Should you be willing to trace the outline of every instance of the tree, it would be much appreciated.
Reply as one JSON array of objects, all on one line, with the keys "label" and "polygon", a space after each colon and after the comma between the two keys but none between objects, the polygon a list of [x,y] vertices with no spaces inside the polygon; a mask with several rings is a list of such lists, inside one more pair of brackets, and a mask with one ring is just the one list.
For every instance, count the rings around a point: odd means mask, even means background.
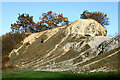
[{"label": "tree", "polygon": [[21,16],[20,13],[18,19],[16,22],[17,23],[11,24],[11,28],[13,32],[17,31],[22,32],[26,32],[35,30],[35,28],[34,24],[35,24],[33,20],[33,16],[29,16],[29,14],[24,14],[24,12]]},{"label": "tree", "polygon": [[42,20],[38,23],[40,27],[41,25],[43,29],[43,27],[49,29],[50,29],[57,26],[62,24],[63,22],[66,26],[68,23],[69,22],[67,17],[63,17],[63,14],[62,13],[57,15],[58,14],[51,12],[53,11],[48,11],[47,13],[43,13],[42,16],[41,18],[40,16],[40,20]]},{"label": "tree", "polygon": [[93,19],[100,23],[104,28],[105,25],[109,25],[109,20],[108,22],[109,18],[107,18],[107,14],[105,14],[101,12],[89,12],[86,10],[82,13],[80,18],[85,19],[89,19],[87,18]]},{"label": "tree", "polygon": [[85,10],[83,13],[83,15],[82,13],[80,18],[83,19],[87,19],[86,15],[90,14],[89,13],[88,10]]}]

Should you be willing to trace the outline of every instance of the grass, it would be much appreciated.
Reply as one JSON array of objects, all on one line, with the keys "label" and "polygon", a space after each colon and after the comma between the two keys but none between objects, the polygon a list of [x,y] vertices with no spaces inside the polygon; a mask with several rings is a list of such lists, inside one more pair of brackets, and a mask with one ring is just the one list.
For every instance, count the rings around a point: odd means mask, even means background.
[{"label": "grass", "polygon": [[[12,59],[12,62],[16,62],[14,61],[18,62],[13,64],[18,65],[19,65],[19,63],[26,61],[28,62],[26,63],[28,63],[32,61],[36,61],[34,60],[40,59],[52,50],[56,45],[57,44],[62,40],[65,36],[63,32],[64,32],[64,28],[63,27],[60,31],[53,36],[47,41],[43,43],[41,43],[41,39],[43,38],[46,39],[47,37],[46,38],[46,33],[42,33],[44,34],[42,35],[34,42],[29,46],[30,47],[26,49],[22,48],[18,51],[22,54],[19,54],[19,58],[18,59],[16,55],[15,58]],[[35,66],[35,62],[32,66],[31,64],[31,68],[34,64]],[[23,51],[27,51],[25,52],[23,54]],[[46,52],[47,49],[49,52]],[[33,54],[34,52],[34,56]],[[46,60],[48,60],[47,58]]]},{"label": "grass", "polygon": [[[90,63],[96,61],[105,57],[115,52],[116,50],[117,52],[120,48],[116,48],[116,49],[110,51],[103,54],[101,54],[98,56],[89,60],[89,61],[84,62],[86,63],[79,64],[79,66],[82,66]],[[115,58],[118,59],[118,56]],[[114,58],[114,57],[113,56],[113,58]]]},{"label": "grass", "polygon": [[74,78],[89,79],[93,79],[97,78],[95,79],[100,78],[98,79],[103,78],[115,78],[113,79],[117,78],[120,78],[120,75],[117,73],[105,73],[101,72],[97,73],[81,74],[74,73],[64,72],[55,72],[41,71],[36,71],[30,70],[24,69],[26,70],[16,69],[18,70],[14,70],[4,71],[2,73],[2,77],[3,79],[8,78]]},{"label": "grass", "polygon": [[[71,59],[76,57],[79,56],[80,53],[76,51],[73,49],[69,50],[69,51],[59,58],[55,60],[55,62],[59,62]],[[73,53],[74,53],[74,54],[73,55]]]}]

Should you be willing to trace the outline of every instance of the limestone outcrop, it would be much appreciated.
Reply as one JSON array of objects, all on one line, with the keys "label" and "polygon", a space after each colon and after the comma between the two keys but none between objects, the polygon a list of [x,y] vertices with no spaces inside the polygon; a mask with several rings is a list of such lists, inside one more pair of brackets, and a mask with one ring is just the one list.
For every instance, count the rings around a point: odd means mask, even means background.
[{"label": "limestone outcrop", "polygon": [[[105,36],[107,35],[107,31],[105,30],[103,26],[96,21],[91,19],[80,19],[66,26],[64,26],[52,29],[37,33],[34,33],[29,36],[25,39],[24,38],[23,43],[18,49],[14,49],[10,54],[11,64],[17,65],[20,68],[28,68],[32,69],[36,71],[67,71],[79,73],[87,73],[91,72],[100,71],[102,70],[106,72],[113,71],[117,70],[118,66],[116,63],[118,62],[117,57],[117,56],[120,51],[120,46],[118,46],[120,41],[120,36],[115,37],[113,38]],[[28,42],[31,44],[27,46],[23,45],[26,43],[27,43]],[[43,38],[45,42],[41,43],[41,41]],[[106,65],[110,64],[109,65],[109,66]],[[103,68],[105,67],[106,69]],[[111,61],[112,59],[112,63]]]},{"label": "limestone outcrop", "polygon": [[68,26],[70,27],[67,27],[66,32],[66,33],[71,34],[80,34],[86,36],[106,36],[107,35],[107,31],[105,29],[101,24],[96,21],[92,19],[81,19],[77,20]]}]

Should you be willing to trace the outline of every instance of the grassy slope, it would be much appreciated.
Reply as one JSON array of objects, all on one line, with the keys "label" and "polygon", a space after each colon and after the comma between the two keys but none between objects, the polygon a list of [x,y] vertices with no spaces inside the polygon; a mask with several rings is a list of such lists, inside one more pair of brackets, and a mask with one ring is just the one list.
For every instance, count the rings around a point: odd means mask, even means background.
[{"label": "grassy slope", "polygon": [[[19,57],[18,59],[16,55],[15,57],[17,58],[13,58],[12,61],[17,63],[13,63],[15,64],[18,64],[24,61],[28,61],[28,63],[34,60],[36,60],[42,58],[45,54],[49,53],[45,51],[47,50],[51,51],[55,46],[57,44],[61,41],[64,36],[65,35],[61,33],[65,30],[62,30],[65,28],[61,29],[61,31],[60,31],[47,41],[43,44],[40,42],[42,38],[46,39],[45,35],[43,35],[39,38],[31,45],[29,46],[30,47],[25,50],[27,52],[23,53],[23,52],[25,48],[20,50],[21,55],[20,53]],[[33,54],[34,52],[34,56]]]},{"label": "grassy slope", "polygon": [[86,74],[79,74],[64,72],[52,72],[38,71],[37,72],[30,70],[12,70],[8,71],[3,71],[2,75],[3,73],[2,78],[87,78],[85,79],[90,78],[109,78],[107,77],[111,78],[115,78],[119,77],[120,79],[120,75],[116,73],[101,73],[103,72],[98,73]]}]

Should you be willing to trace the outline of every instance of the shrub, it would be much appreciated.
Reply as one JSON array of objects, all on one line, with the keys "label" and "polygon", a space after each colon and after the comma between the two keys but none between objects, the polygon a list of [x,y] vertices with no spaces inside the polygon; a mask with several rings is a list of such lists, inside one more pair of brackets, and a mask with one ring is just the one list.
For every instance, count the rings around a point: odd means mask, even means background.
[{"label": "shrub", "polygon": [[22,40],[27,36],[29,36],[24,33],[14,32],[16,33],[8,32],[10,33],[6,33],[5,35],[2,35],[2,63],[4,67],[6,67],[5,64],[6,66],[9,62],[10,61],[9,54],[15,47],[16,49],[16,45],[20,43],[21,43]]},{"label": "shrub", "polygon": [[2,35],[2,53],[3,55],[10,52],[11,50],[15,48],[17,44],[18,44],[27,36],[29,36],[24,34],[26,33],[22,33],[16,32],[15,33],[9,32],[9,33],[4,34],[6,35]]}]

